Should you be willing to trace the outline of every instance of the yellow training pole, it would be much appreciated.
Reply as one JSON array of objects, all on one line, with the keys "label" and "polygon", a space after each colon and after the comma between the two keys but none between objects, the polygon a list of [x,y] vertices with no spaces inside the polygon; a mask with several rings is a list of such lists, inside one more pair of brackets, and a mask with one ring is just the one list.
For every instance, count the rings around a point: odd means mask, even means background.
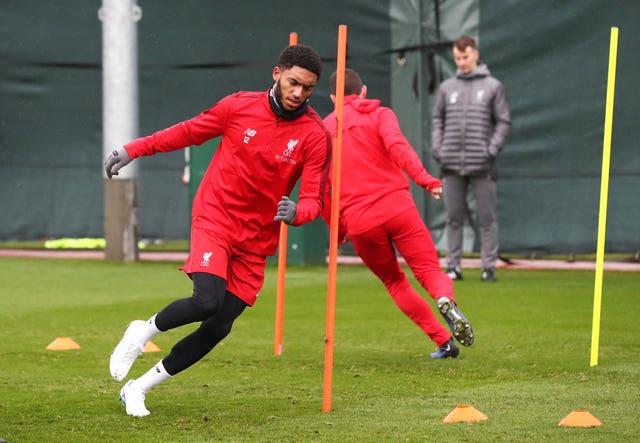
[{"label": "yellow training pole", "polygon": [[590,366],[596,366],[598,362],[598,354],[603,274],[604,257],[606,226],[608,195],[611,143],[614,100],[618,37],[618,27],[612,27],[611,31],[608,75],[604,131],[603,154],[601,180],[600,203],[598,229],[596,264],[594,296],[594,301]]},{"label": "yellow training pole", "polygon": [[[282,351],[284,312],[285,282],[287,253],[288,233],[288,224],[281,222],[279,235],[278,258],[277,284],[276,297],[275,329],[274,344],[274,355],[277,356],[281,355]],[[298,36],[296,32],[291,32],[289,38],[289,46],[297,45],[298,41]]]},{"label": "yellow training pole", "polygon": [[336,117],[336,132],[334,141],[332,161],[332,190],[328,274],[327,307],[323,393],[323,412],[331,411],[332,391],[333,360],[336,292],[337,259],[338,239],[338,228],[340,193],[342,148],[342,139],[344,92],[346,61],[347,25],[339,25],[338,40],[335,113]]}]

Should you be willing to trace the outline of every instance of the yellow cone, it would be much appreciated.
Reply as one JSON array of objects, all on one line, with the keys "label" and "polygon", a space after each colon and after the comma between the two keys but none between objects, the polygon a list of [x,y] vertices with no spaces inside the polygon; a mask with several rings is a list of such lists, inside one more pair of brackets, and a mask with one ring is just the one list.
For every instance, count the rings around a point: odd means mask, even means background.
[{"label": "yellow cone", "polygon": [[158,346],[151,341],[148,341],[145,345],[143,349],[143,352],[148,353],[156,352],[160,352],[161,350]]},{"label": "yellow cone", "polygon": [[559,426],[580,427],[588,427],[603,426],[604,424],[598,419],[587,411],[585,410],[574,410],[561,420],[558,424]]},{"label": "yellow cone", "polygon": [[79,344],[69,337],[58,337],[53,341],[45,348],[48,350],[57,350],[55,351],[64,350],[68,350],[79,349],[81,348]]},{"label": "yellow cone", "polygon": [[457,407],[443,419],[443,422],[465,422],[487,420],[488,418],[487,416],[472,406],[466,405],[457,406]]}]

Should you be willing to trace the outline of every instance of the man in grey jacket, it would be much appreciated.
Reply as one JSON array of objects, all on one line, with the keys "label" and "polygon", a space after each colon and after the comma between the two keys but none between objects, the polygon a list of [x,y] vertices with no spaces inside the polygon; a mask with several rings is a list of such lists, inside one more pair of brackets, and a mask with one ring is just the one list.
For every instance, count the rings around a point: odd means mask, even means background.
[{"label": "man in grey jacket", "polygon": [[447,214],[446,230],[447,240],[447,274],[454,280],[462,279],[460,264],[462,255],[464,219],[467,212],[466,195],[470,185],[475,197],[481,247],[482,281],[495,281],[495,267],[498,256],[498,226],[496,210],[497,202],[496,181],[497,177],[496,160],[504,145],[511,126],[510,113],[503,84],[491,75],[485,64],[479,64],[479,52],[472,37],[462,36],[453,43],[453,55],[458,69],[454,77],[443,82],[439,88],[432,116],[432,139],[433,157],[439,163],[443,179],[444,202]]}]

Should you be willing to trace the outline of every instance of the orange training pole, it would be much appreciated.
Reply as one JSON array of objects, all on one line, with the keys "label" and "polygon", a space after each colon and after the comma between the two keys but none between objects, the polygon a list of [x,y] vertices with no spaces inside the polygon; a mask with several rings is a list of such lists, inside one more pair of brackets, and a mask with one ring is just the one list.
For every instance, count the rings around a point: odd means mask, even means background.
[{"label": "orange training pole", "polygon": [[338,229],[342,149],[343,109],[344,101],[344,89],[346,62],[347,25],[339,25],[338,42],[335,114],[336,112],[336,133],[334,141],[332,164],[332,189],[329,256],[327,300],[327,310],[323,393],[323,412],[331,411],[332,389],[333,362],[336,291]]},{"label": "orange training pole", "polygon": [[[285,281],[287,252],[288,234],[288,225],[281,221],[280,229],[279,242],[277,283],[276,300],[275,329],[274,348],[274,355],[277,356],[281,355],[282,351],[284,312]],[[298,41],[298,36],[296,32],[291,32],[289,38],[289,46],[297,45]]]}]

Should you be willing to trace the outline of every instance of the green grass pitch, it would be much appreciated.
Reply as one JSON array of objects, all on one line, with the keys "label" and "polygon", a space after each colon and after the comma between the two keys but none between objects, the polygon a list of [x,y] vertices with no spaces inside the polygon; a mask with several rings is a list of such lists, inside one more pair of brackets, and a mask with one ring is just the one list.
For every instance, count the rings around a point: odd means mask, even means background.
[{"label": "green grass pitch", "polygon": [[[365,267],[338,266],[332,412],[322,413],[322,399],[327,267],[289,267],[287,274],[283,355],[273,357],[276,267],[268,266],[265,285],[255,307],[247,310],[237,321],[231,334],[200,363],[151,391],[146,403],[152,414],[144,418],[127,417],[117,398],[121,385],[110,378],[107,358],[130,320],[149,316],[174,299],[190,295],[191,283],[178,269],[179,263],[113,263],[98,261],[0,258],[0,437],[10,442],[238,442],[242,441],[391,442],[482,442],[505,441],[616,442],[640,441],[640,325],[640,273],[606,272],[604,276],[599,365],[589,367],[594,277],[593,271],[499,270],[497,284],[479,282],[479,270],[467,269],[464,281],[456,283],[456,299],[475,327],[476,343],[470,348],[461,347],[460,358],[434,361],[427,356],[436,347],[397,309],[379,281]],[[137,378],[165,354],[177,340],[195,327],[188,325],[153,338],[163,352],[142,354],[129,375]],[[442,419],[458,405],[472,405],[490,418],[485,421],[469,423],[442,423]],[[571,411],[585,408],[605,425],[591,428],[558,427],[558,422]],[[83,347],[78,351],[47,351],[44,347],[61,335],[71,337]]]}]

